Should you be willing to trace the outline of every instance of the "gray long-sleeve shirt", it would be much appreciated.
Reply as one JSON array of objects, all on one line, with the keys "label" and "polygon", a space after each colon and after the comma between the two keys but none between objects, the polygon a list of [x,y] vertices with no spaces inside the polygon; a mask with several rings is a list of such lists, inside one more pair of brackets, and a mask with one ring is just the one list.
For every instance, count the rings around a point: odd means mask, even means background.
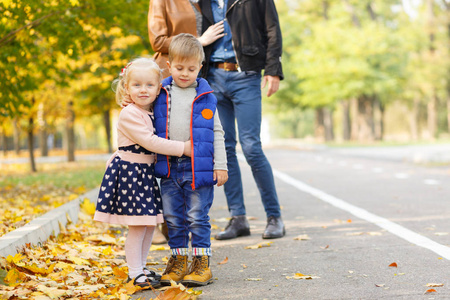
[{"label": "gray long-sleeve shirt", "polygon": [[[197,82],[195,82],[190,86],[186,88],[182,88],[176,85],[175,81],[172,81],[172,86],[169,92],[171,100],[170,106],[169,125],[169,137],[171,140],[182,141],[188,141],[190,138],[190,126],[192,103],[196,96],[196,92]],[[227,165],[226,152],[224,142],[224,132],[219,117],[217,109],[214,115],[214,170],[227,170]]]}]

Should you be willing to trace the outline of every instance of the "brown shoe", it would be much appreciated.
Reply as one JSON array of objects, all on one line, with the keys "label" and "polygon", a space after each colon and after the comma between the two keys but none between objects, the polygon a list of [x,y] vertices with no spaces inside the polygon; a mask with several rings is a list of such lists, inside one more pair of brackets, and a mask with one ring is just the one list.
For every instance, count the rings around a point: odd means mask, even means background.
[{"label": "brown shoe", "polygon": [[171,256],[167,264],[166,270],[164,272],[161,278],[161,284],[166,285],[170,285],[170,281],[172,280],[178,283],[182,280],[187,273],[187,264],[188,256],[178,255],[176,256]]},{"label": "brown shoe", "polygon": [[213,283],[212,273],[209,264],[209,256],[202,256],[200,257],[194,256],[189,270],[189,274],[184,277],[182,284],[190,286],[204,286],[208,284]]}]

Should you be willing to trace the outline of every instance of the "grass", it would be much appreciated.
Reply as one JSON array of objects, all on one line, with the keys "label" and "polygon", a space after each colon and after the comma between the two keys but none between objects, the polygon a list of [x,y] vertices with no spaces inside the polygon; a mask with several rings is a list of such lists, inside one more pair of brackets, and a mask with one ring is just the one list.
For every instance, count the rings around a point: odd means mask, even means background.
[{"label": "grass", "polygon": [[100,185],[105,168],[105,162],[64,162],[62,163],[52,163],[38,164],[38,172],[34,173],[30,173],[28,164],[10,164],[2,165],[2,171],[0,177],[0,236],[1,236],[26,224],[35,218],[63,204],[75,199],[86,192]]},{"label": "grass", "polygon": [[100,184],[105,168],[105,162],[74,162],[72,163],[51,163],[38,165],[38,172],[34,173],[30,173],[28,164],[14,164],[2,166],[2,171],[0,175],[0,188],[9,186],[24,185],[28,186],[37,185],[52,185],[57,188],[76,189],[83,186],[87,189],[91,189]]}]

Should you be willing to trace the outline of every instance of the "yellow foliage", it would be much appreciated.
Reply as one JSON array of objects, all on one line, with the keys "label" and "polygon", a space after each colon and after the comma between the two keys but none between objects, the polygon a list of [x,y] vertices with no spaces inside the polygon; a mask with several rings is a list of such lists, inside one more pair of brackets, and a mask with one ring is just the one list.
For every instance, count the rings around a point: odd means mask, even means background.
[{"label": "yellow foliage", "polygon": [[81,205],[81,209],[83,212],[93,216],[95,213],[96,206],[94,202],[93,204],[89,199],[85,198],[82,203]]}]

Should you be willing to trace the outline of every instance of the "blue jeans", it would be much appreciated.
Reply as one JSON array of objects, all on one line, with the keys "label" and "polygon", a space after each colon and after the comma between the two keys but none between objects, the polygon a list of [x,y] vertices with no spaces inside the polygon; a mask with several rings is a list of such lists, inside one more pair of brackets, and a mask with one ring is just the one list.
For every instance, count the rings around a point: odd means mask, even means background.
[{"label": "blue jeans", "polygon": [[236,154],[236,143],[237,145],[235,122],[237,120],[239,141],[247,163],[251,166],[252,173],[260,193],[267,217],[281,217],[280,207],[276,190],[271,166],[263,152],[260,139],[261,117],[261,74],[254,72],[229,72],[211,66],[207,78],[218,100],[218,112],[225,134],[225,142],[228,164],[228,180],[224,186],[229,210],[232,216],[245,215],[246,213],[244,202],[241,174]]},{"label": "blue jeans", "polygon": [[211,227],[208,214],[213,201],[214,191],[214,187],[210,186],[192,189],[192,168],[190,158],[171,158],[170,177],[161,179],[160,183],[164,217],[168,226],[169,244],[173,255],[188,255],[189,241],[189,232],[191,236],[193,255],[206,255],[211,256]]}]

